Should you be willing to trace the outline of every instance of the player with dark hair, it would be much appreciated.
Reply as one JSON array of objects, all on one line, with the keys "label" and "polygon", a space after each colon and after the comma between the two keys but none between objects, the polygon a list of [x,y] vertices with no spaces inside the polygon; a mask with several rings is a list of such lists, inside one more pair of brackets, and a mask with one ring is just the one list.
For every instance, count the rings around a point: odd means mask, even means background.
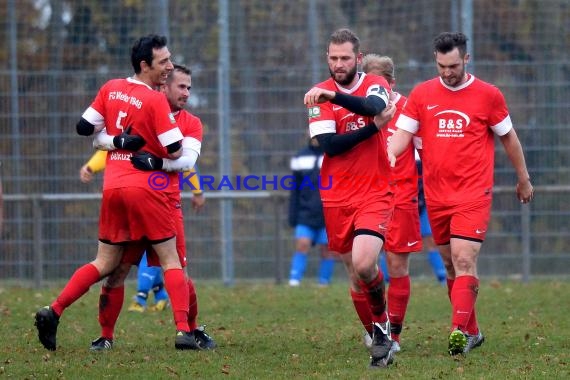
[{"label": "player with dark hair", "polygon": [[347,270],[351,283],[351,296],[358,315],[366,329],[372,333],[371,368],[386,367],[393,361],[392,342],[390,335],[390,324],[387,314],[383,276],[377,265],[378,258],[392,213],[392,193],[387,183],[391,171],[386,156],[386,142],[372,118],[379,113],[386,123],[393,115],[395,108],[390,101],[390,87],[383,77],[357,72],[357,65],[361,63],[362,56],[358,37],[349,29],[339,29],[331,35],[328,43],[327,58],[331,78],[314,86],[305,94],[304,103],[308,106],[310,135],[317,138],[325,153],[321,173],[323,185],[320,189],[330,250],[338,252]]},{"label": "player with dark hair", "polygon": [[[200,152],[203,133],[201,120],[184,109],[190,94],[191,84],[191,70],[185,66],[174,64],[165,84],[160,86],[160,90],[165,94],[174,117],[184,137],[182,142],[183,150],[182,156],[176,160],[161,159],[149,152],[141,151],[134,154],[131,158],[132,164],[140,170],[146,171],[163,170],[169,173],[177,174],[176,172],[190,170],[195,163]],[[91,350],[103,350],[112,348],[113,342],[114,328],[122,307],[124,296],[124,282],[132,265],[140,264],[142,252],[147,251],[147,260],[149,268],[159,266],[156,254],[145,242],[139,242],[127,246],[121,266],[114,271],[106,280],[102,287],[99,305],[99,320],[101,327],[101,336],[92,342]],[[197,344],[189,349],[211,349],[216,347],[215,341],[204,331],[204,327],[197,324],[198,307],[196,291],[192,279],[186,274],[187,289],[189,296],[189,302],[188,325]],[[174,205],[173,216],[177,228],[176,243],[179,260],[182,267],[186,268],[186,249],[184,227],[179,188],[166,191],[170,202]],[[111,139],[104,132],[96,137],[94,144],[97,148],[106,149],[113,149]],[[199,204],[194,203],[195,208]]]},{"label": "player with dark hair", "polygon": [[464,354],[481,345],[484,339],[477,322],[475,306],[479,288],[477,269],[477,258],[488,228],[491,210],[494,167],[494,135],[498,136],[515,170],[517,177],[516,194],[521,203],[529,203],[533,197],[533,189],[527,169],[521,144],[513,127],[504,96],[498,88],[475,77],[466,70],[469,59],[466,36],[461,33],[443,32],[434,39],[434,57],[439,76],[418,85],[413,89],[403,110],[396,123],[398,129],[389,143],[388,156],[392,166],[409,144],[413,136],[419,137],[418,146],[421,150],[425,196],[429,219],[434,239],[446,264],[449,296],[452,307],[451,329],[448,339],[448,351],[450,355]]},{"label": "player with dark hair", "polygon": [[[182,134],[170,112],[170,108],[164,95],[152,89],[164,83],[173,67],[165,36],[149,35],[137,40],[130,53],[135,74],[131,78],[110,80],[101,87],[94,101],[83,114],[76,127],[78,134],[89,136],[105,127],[117,150],[109,155],[104,176],[103,195],[99,223],[99,244],[96,259],[76,271],[54,302],[36,313],[35,319],[39,340],[47,350],[56,350],[56,337],[59,320],[64,310],[88,291],[91,285],[110,274],[120,264],[125,246],[131,242],[146,239],[156,253],[164,272],[166,288],[170,298],[176,327],[175,348],[180,349],[196,348],[196,340],[188,324],[189,295],[186,280],[176,248],[177,227],[172,215],[176,209],[167,192],[155,191],[149,188],[149,174],[133,167],[130,160],[132,152],[144,148],[161,159],[176,159],[182,155]],[[171,177],[172,190],[178,189],[177,175]],[[136,135],[128,134],[132,130]]]}]

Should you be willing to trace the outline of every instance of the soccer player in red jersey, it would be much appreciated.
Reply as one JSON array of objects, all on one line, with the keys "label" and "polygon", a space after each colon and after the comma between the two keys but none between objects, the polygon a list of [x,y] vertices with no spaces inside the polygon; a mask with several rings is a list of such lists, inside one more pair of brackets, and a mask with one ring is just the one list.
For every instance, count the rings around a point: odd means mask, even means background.
[{"label": "soccer player in red jersey", "polygon": [[477,78],[465,70],[469,60],[466,35],[460,33],[443,32],[434,39],[434,56],[439,76],[418,85],[413,89],[403,110],[396,123],[398,130],[391,139],[388,149],[388,156],[391,163],[405,150],[414,135],[421,138],[424,188],[426,203],[434,240],[438,245],[448,272],[448,292],[452,307],[451,330],[448,340],[448,351],[450,355],[464,354],[481,345],[484,339],[477,322],[475,308],[479,285],[477,270],[477,258],[488,227],[491,209],[494,168],[494,135],[498,136],[516,172],[517,177],[516,194],[521,203],[529,203],[533,197],[533,189],[527,169],[521,144],[513,127],[504,97],[498,88]]},{"label": "soccer player in red jersey", "polygon": [[[164,94],[154,91],[153,87],[164,84],[173,67],[165,36],[149,35],[137,40],[131,49],[131,61],[135,74],[131,78],[110,80],[102,86],[90,107],[84,112],[76,127],[78,134],[88,136],[106,127],[109,135],[114,136],[114,144],[118,149],[107,157],[99,225],[99,244],[96,258],[76,271],[55,301],[37,312],[35,317],[39,340],[48,350],[55,350],[58,321],[65,309],[87,292],[90,286],[112,272],[120,263],[125,245],[130,242],[145,239],[150,243],[160,259],[165,276],[165,285],[171,301],[177,332],[174,345],[178,349],[195,348],[196,342],[188,325],[188,290],[185,277],[176,249],[176,224],[172,217],[174,209],[167,193],[149,188],[149,174],[133,167],[130,161],[131,154],[145,145],[145,150],[159,157],[176,159],[181,156],[183,136],[172,115]],[[132,128],[137,135],[133,136],[128,133]]]},{"label": "soccer player in red jersey", "polygon": [[384,78],[357,72],[357,65],[361,62],[362,56],[358,37],[349,29],[339,29],[332,34],[328,42],[327,57],[331,78],[314,86],[305,94],[304,103],[308,106],[310,135],[317,138],[325,153],[321,171],[322,180],[321,195],[330,250],[339,252],[351,280],[351,295],[357,312],[362,320],[362,315],[371,316],[366,326],[372,334],[371,367],[386,367],[394,360],[391,349],[390,326],[386,310],[385,293],[383,276],[377,265],[378,258],[392,213],[392,193],[388,183],[390,168],[386,155],[386,143],[373,121],[373,117],[381,113],[386,122],[392,117],[396,107],[390,102],[390,87]]},{"label": "soccer player in red jersey", "polygon": [[[422,251],[422,241],[418,208],[418,176],[413,145],[411,142],[399,157],[397,162],[392,171],[392,180],[394,192],[394,209],[392,218],[389,225],[385,245],[388,275],[390,279],[387,294],[388,312],[393,342],[392,349],[395,353],[400,351],[400,336],[410,296],[409,253]],[[362,67],[364,72],[378,75],[384,77],[393,90],[396,83],[395,76],[394,63],[390,57],[368,54],[363,59]],[[406,97],[397,92],[392,91],[396,108],[395,116],[381,132],[388,143],[396,130],[395,123],[406,101]]]},{"label": "soccer player in red jersey", "polygon": [[[186,249],[183,218],[177,172],[191,170],[200,154],[203,134],[203,127],[200,119],[184,109],[190,94],[191,82],[191,70],[184,66],[175,64],[165,84],[160,86],[160,90],[165,94],[174,117],[184,137],[182,142],[183,152],[182,156],[176,160],[162,159],[147,152],[136,152],[131,159],[134,166],[141,170],[163,170],[170,174],[170,182],[177,181],[175,189],[170,186],[165,190],[173,207],[173,216],[177,228],[176,241],[178,256],[182,267],[186,268]],[[99,322],[101,326],[101,336],[92,342],[91,349],[96,351],[111,349],[113,344],[114,328],[122,307],[124,298],[124,282],[132,265],[136,265],[140,262],[142,255],[146,249],[149,266],[160,266],[156,253],[149,247],[147,242],[136,242],[126,246],[121,265],[106,280],[102,287],[99,305]],[[189,295],[189,306],[188,325],[198,345],[190,349],[211,349],[217,346],[211,337],[204,332],[204,327],[197,324],[198,306],[196,292],[191,278],[187,275],[186,279]],[[114,150],[113,138],[102,131],[96,138],[94,144],[98,149]]]}]

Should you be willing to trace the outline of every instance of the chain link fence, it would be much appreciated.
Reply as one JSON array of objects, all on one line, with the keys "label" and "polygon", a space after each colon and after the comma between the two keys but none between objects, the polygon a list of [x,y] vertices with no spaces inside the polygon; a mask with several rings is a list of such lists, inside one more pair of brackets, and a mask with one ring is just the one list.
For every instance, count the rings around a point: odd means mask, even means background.
[{"label": "chain link fence", "polygon": [[[500,191],[496,194],[490,233],[481,253],[481,275],[503,276],[523,274],[523,251],[528,250],[531,275],[568,275],[570,271],[569,225],[570,143],[568,103],[570,86],[570,6],[566,0],[477,0],[415,0],[403,2],[362,0],[299,0],[295,1],[221,0],[208,2],[163,0],[73,1],[0,0],[0,142],[1,178],[5,194],[4,225],[0,247],[0,271],[2,278],[29,281],[39,274],[46,279],[67,278],[78,265],[91,259],[95,252],[100,179],[89,185],[80,183],[77,172],[92,152],[91,141],[76,135],[74,125],[106,79],[130,76],[129,49],[136,37],[153,32],[167,35],[174,61],[188,65],[194,70],[190,110],[201,118],[205,127],[204,142],[199,164],[201,173],[217,177],[243,175],[287,175],[290,156],[305,143],[308,129],[302,96],[311,85],[327,77],[326,40],[334,28],[350,27],[360,36],[363,50],[392,56],[396,62],[397,89],[406,95],[416,83],[436,76],[430,40],[443,30],[462,30],[468,35],[473,59],[468,69],[477,76],[498,86],[504,93],[525,152],[533,182],[539,188],[526,220],[511,190]],[[286,226],[286,194],[267,197],[261,193],[255,198],[237,193],[229,197],[212,190],[204,212],[195,216],[186,205],[187,241],[190,253],[191,273],[198,278],[218,278],[230,284],[235,279],[278,278],[286,269],[293,245],[291,229]],[[499,143],[496,158],[496,184],[501,187],[514,187],[515,176]],[[414,259],[412,269],[417,275],[430,271]],[[57,199],[49,199],[50,194],[69,194]],[[527,237],[523,234],[524,220],[528,221]]]}]

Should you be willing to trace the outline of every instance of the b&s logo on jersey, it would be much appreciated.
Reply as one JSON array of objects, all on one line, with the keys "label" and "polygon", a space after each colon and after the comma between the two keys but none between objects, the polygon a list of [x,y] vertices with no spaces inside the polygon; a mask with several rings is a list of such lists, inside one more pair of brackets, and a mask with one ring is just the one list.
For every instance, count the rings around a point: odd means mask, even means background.
[{"label": "b&s logo on jersey", "polygon": [[[354,121],[348,121],[346,124],[346,129],[345,129],[347,132],[351,131],[355,131],[366,126],[366,124],[363,117],[359,117]],[[354,114],[355,113],[350,113],[349,116]]]},{"label": "b&s logo on jersey", "polygon": [[171,113],[170,112],[169,116],[171,124],[175,124],[176,122],[173,114]]},{"label": "b&s logo on jersey", "polygon": [[308,114],[309,118],[317,118],[321,116],[320,107],[318,106],[315,106],[308,108]]},{"label": "b&s logo on jersey", "polygon": [[435,117],[439,117],[438,122],[438,130],[437,137],[450,138],[464,138],[464,130],[469,126],[470,122],[469,116],[462,112],[454,110],[445,110],[441,111],[434,115]]}]

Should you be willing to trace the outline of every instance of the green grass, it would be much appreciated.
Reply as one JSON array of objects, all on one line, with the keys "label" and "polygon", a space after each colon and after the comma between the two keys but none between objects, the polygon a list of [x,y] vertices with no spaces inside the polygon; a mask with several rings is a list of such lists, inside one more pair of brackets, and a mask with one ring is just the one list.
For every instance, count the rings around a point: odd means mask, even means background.
[{"label": "green grass", "polygon": [[[482,281],[477,307],[480,324],[486,336],[485,344],[466,357],[452,358],[446,354],[450,309],[445,289],[431,282],[415,281],[402,339],[402,351],[388,370],[368,370],[368,353],[362,343],[362,329],[352,306],[346,284],[340,281],[325,289],[307,284],[295,289],[266,283],[241,285],[231,288],[209,283],[197,283],[200,306],[200,322],[208,325],[207,330],[216,340],[220,348],[211,352],[176,351],[173,346],[174,331],[170,312],[153,314],[134,314],[123,311],[117,326],[114,350],[96,354],[89,351],[90,341],[98,337],[97,308],[98,287],[93,287],[90,292],[67,310],[61,320],[58,333],[58,351],[48,352],[39,344],[33,321],[36,310],[53,299],[60,287],[39,290],[0,286],[0,378],[33,379],[92,379],[109,378],[132,379],[369,379],[553,379],[570,378],[570,282],[536,282],[526,285],[515,282]],[[135,290],[127,289],[126,304]]]}]

